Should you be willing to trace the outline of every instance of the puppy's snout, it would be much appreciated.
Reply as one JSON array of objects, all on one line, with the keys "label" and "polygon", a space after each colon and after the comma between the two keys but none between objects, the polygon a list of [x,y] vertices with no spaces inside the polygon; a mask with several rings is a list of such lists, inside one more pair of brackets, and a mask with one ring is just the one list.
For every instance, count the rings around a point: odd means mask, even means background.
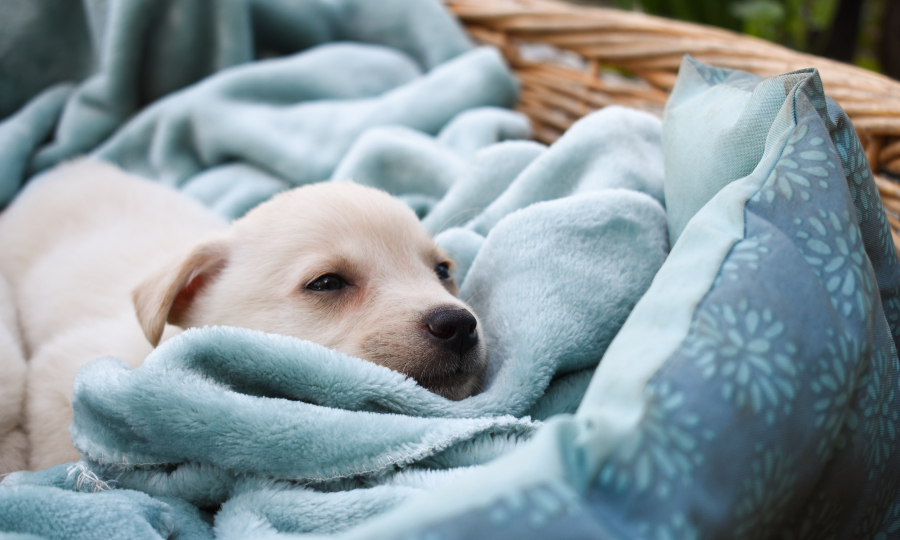
[{"label": "puppy's snout", "polygon": [[478,343],[477,321],[474,315],[466,309],[457,307],[443,307],[433,311],[427,316],[426,323],[429,333],[436,345],[457,354],[461,357]]}]

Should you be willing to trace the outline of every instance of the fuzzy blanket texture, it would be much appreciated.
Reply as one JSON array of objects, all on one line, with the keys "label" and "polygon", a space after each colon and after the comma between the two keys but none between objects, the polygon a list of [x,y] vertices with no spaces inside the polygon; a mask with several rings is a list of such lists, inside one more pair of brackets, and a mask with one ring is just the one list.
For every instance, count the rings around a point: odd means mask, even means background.
[{"label": "fuzzy blanket texture", "polygon": [[[11,473],[0,485],[0,538],[407,538],[888,538],[900,529],[897,341],[900,337],[900,266],[864,154],[844,112],[824,94],[814,69],[765,79],[685,60],[662,122],[643,113],[613,106],[585,117],[549,148],[528,140],[529,120],[509,109],[518,97],[515,81],[495,50],[473,47],[455,21],[432,0],[221,0],[20,1],[2,7],[0,71],[0,204],[8,203],[28,177],[83,152],[177,188],[231,219],[283,189],[312,182],[352,180],[384,189],[408,203],[455,260],[461,295],[480,316],[491,355],[483,392],[456,403],[433,395],[400,374],[309,342],[235,328],[192,329],[158,347],[138,370],[104,357],[82,368],[74,385],[72,438],[84,459],[42,471]],[[4,352],[0,400],[13,413],[0,416],[0,453],[23,443],[17,420],[26,364],[15,338],[15,315],[5,287],[0,287],[0,346]]]}]

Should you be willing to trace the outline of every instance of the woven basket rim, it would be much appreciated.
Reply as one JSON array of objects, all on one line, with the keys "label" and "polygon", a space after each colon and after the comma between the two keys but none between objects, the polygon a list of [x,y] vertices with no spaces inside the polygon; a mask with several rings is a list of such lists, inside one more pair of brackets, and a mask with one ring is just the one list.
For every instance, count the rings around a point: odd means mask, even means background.
[{"label": "woven basket rim", "polygon": [[[900,185],[881,172],[900,178],[900,82],[860,67],[796,51],[762,39],[719,28],[613,8],[578,5],[555,0],[441,0],[476,40],[498,47],[520,79],[522,91],[518,109],[529,116],[535,125],[535,138],[550,144],[580,117],[609,104],[623,104],[661,115],[667,95],[674,84],[684,53],[710,65],[747,71],[766,77],[811,68],[818,70],[826,94],[836,100],[850,117],[869,159],[900,256]],[[521,55],[522,45],[535,42],[578,57],[582,62],[580,69],[550,61],[531,61]],[[617,85],[604,80],[604,74],[610,67],[634,75],[641,83]]]}]

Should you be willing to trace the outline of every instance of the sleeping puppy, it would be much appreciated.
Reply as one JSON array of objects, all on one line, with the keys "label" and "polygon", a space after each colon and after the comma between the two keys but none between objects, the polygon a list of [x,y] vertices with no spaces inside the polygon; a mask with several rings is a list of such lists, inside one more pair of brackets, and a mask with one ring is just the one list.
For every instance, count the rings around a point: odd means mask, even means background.
[{"label": "sleeping puppy", "polygon": [[30,468],[37,469],[80,458],[69,440],[72,385],[78,368],[98,356],[116,356],[136,368],[157,344],[186,328],[210,325],[238,326],[307,339],[412,376],[424,388],[456,401],[475,392],[486,365],[486,350],[477,333],[478,319],[456,295],[458,289],[450,273],[453,264],[426,233],[411,210],[384,192],[350,183],[324,183],[299,188],[278,195],[229,226],[198,203],[165,186],[128,175],[110,164],[84,160],[61,166],[32,181],[0,218],[0,271],[12,285],[29,362],[25,426],[31,442]]}]

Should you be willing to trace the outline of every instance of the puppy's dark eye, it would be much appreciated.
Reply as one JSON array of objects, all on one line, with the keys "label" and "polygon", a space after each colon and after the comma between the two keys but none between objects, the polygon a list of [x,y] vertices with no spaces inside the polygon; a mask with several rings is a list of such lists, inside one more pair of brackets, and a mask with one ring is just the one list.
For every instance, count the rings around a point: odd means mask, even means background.
[{"label": "puppy's dark eye", "polygon": [[347,284],[345,280],[336,274],[327,274],[317,278],[307,285],[307,289],[318,291],[332,291],[339,290],[345,287]]},{"label": "puppy's dark eye", "polygon": [[439,279],[444,280],[450,279],[449,266],[447,263],[439,263],[435,268],[435,272]]}]

